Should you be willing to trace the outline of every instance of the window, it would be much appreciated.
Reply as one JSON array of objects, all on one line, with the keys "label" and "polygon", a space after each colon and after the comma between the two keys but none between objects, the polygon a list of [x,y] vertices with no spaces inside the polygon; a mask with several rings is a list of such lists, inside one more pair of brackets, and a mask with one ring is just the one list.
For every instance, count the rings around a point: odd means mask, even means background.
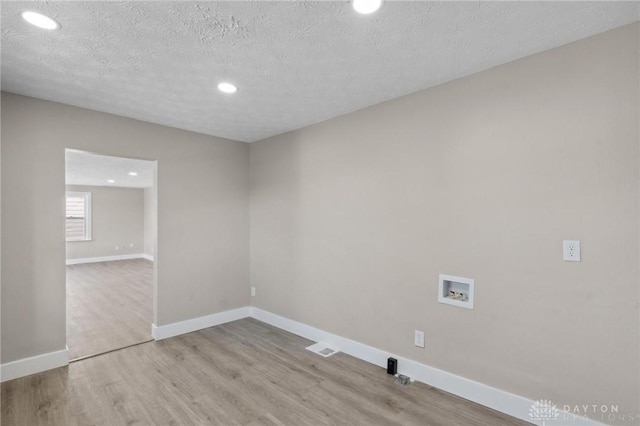
[{"label": "window", "polygon": [[66,194],[66,241],[86,241],[91,240],[91,192],[72,192],[68,191]]}]

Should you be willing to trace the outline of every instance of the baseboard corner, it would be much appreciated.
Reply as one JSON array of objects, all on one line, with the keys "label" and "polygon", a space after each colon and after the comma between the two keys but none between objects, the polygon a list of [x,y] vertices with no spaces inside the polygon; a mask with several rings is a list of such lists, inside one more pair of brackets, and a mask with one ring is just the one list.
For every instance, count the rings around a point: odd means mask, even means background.
[{"label": "baseboard corner", "polygon": [[151,331],[154,340],[161,340],[172,337],[211,327],[233,321],[245,318],[250,316],[250,308],[247,306],[200,317],[159,326],[153,323]]}]

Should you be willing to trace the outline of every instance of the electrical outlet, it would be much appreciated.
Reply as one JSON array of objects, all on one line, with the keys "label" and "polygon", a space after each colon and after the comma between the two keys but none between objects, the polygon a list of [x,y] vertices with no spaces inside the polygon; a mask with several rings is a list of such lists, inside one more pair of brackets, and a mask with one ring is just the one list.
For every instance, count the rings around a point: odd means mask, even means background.
[{"label": "electrical outlet", "polygon": [[118,251],[119,251],[120,247],[119,249],[119,246],[115,246],[115,250]]},{"label": "electrical outlet", "polygon": [[422,331],[415,330],[414,339],[414,344],[416,347],[420,347],[424,348],[425,347],[424,336],[424,332]]},{"label": "electrical outlet", "polygon": [[577,262],[581,261],[580,241],[572,240],[564,240],[563,243],[563,260],[566,261],[577,261]]},{"label": "electrical outlet", "polygon": [[130,243],[130,248],[133,248],[134,246],[134,244],[132,243]]},{"label": "electrical outlet", "polygon": [[251,289],[251,296],[254,297],[256,296],[256,288],[252,286]]}]

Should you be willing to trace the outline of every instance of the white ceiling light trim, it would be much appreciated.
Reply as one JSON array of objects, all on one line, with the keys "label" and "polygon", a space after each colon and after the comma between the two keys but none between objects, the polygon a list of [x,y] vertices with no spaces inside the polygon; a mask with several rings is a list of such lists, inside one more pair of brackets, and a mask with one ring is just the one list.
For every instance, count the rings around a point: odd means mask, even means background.
[{"label": "white ceiling light trim", "polygon": [[235,93],[238,90],[236,86],[230,83],[226,82],[220,82],[222,83],[218,84],[218,88],[221,92],[229,94]]},{"label": "white ceiling light trim", "polygon": [[21,14],[22,18],[27,22],[37,27],[48,30],[56,30],[60,28],[60,24],[52,18],[38,12],[30,11],[23,11]]},{"label": "white ceiling light trim", "polygon": [[354,9],[357,12],[361,14],[370,14],[375,12],[381,8],[382,4],[382,0],[353,0],[352,5]]}]

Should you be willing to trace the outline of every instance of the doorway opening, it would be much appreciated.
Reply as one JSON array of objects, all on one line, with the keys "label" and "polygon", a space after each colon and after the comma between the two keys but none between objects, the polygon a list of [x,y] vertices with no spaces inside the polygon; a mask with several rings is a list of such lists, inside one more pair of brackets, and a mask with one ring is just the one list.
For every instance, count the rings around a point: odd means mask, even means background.
[{"label": "doorway opening", "polygon": [[157,161],[118,157],[65,149],[66,212],[65,217],[66,258],[66,294],[67,344],[72,361],[151,341],[151,325],[154,321],[157,238]]}]

